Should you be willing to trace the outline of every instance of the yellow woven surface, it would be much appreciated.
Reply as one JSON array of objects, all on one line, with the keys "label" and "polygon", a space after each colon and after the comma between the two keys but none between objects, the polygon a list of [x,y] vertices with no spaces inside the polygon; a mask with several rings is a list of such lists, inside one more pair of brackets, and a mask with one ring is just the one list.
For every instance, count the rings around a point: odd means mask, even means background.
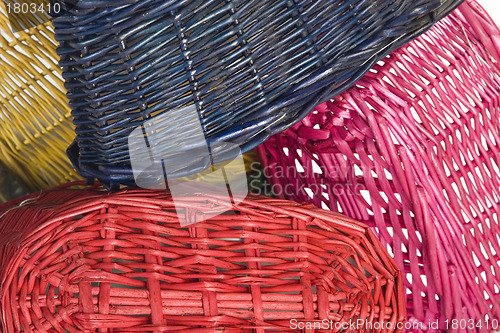
[{"label": "yellow woven surface", "polygon": [[[79,178],[65,154],[66,149],[75,136],[70,117],[70,111],[55,50],[56,46],[52,25],[48,22],[41,24],[36,27],[15,34],[11,31],[4,1],[0,1],[0,159],[10,171],[30,191],[44,189]],[[24,14],[21,18],[25,20],[37,19]]]}]

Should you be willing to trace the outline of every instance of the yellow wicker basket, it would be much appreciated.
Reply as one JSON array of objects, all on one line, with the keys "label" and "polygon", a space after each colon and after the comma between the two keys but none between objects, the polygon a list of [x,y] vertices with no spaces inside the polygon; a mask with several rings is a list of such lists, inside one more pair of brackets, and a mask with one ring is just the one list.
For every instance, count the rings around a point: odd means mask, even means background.
[{"label": "yellow wicker basket", "polygon": [[70,113],[57,56],[55,51],[56,47],[52,25],[46,18],[40,17],[43,13],[36,17],[27,15],[19,16],[17,19],[47,21],[33,28],[15,33],[11,31],[10,24],[5,5],[10,0],[0,1],[0,159],[14,176],[20,180],[29,191],[44,189],[79,178],[66,155],[66,149],[75,136]]}]

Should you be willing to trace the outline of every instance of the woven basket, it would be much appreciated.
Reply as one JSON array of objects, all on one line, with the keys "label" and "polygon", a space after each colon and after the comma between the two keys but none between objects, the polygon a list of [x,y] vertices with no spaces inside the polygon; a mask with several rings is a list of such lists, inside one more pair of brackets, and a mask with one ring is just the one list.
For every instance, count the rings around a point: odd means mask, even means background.
[{"label": "woven basket", "polygon": [[[6,166],[23,184],[29,190],[34,191],[55,186],[79,178],[66,155],[66,148],[75,136],[73,126],[70,119],[70,113],[57,56],[53,28],[48,22],[25,31],[20,31],[16,34],[12,33],[6,10],[5,3],[15,3],[10,0],[0,1],[0,159]],[[24,14],[18,17],[19,21],[34,19],[35,15]]]},{"label": "woven basket", "polygon": [[[273,137],[258,149],[276,194],[300,202],[307,202],[345,214],[372,226],[405,274],[409,321],[426,325],[429,331],[435,331],[427,324],[439,321],[441,330],[451,327],[452,321],[482,323],[486,332],[485,318],[500,319],[500,269],[498,261],[500,234],[498,215],[500,208],[500,132],[500,71],[499,67],[500,32],[475,1],[469,1],[423,36],[396,51],[377,65],[352,88],[333,100],[319,106],[300,123],[283,133]],[[478,325],[467,332],[480,331]]]},{"label": "woven basket", "polygon": [[[329,320],[340,323],[362,320],[404,325],[406,312],[401,272],[367,226],[338,214],[287,201],[251,196],[238,207],[219,207],[218,199],[205,194],[175,202],[185,207],[186,214],[177,217],[171,197],[166,191],[127,190],[112,194],[94,187],[82,189],[60,188],[27,197],[0,206],[0,315],[3,332],[163,332],[167,331],[200,332],[243,332],[290,331],[290,319],[308,322]],[[188,228],[179,228],[179,219],[221,208],[229,210],[225,214]]]},{"label": "woven basket", "polygon": [[[115,183],[133,183],[127,139],[133,130],[155,117],[170,117],[182,120],[186,106],[195,107],[202,124],[203,131],[210,145],[221,145],[210,157],[217,161],[230,160],[232,152],[223,143],[237,144],[244,152],[265,141],[270,135],[286,129],[309,113],[316,105],[341,92],[353,84],[380,58],[424,32],[435,22],[457,6],[462,0],[410,0],[376,1],[371,0],[265,1],[186,0],[180,1],[142,0],[100,1],[79,1],[67,12],[54,20],[56,39],[61,43],[58,49],[78,138],[70,153],[78,172],[88,178],[97,178],[110,188]],[[180,154],[196,149],[196,145],[185,145],[185,137],[169,135],[163,138],[163,149],[172,154]],[[184,159],[179,167],[185,175],[211,163],[208,156],[201,161]],[[165,156],[155,156],[158,161]]]}]

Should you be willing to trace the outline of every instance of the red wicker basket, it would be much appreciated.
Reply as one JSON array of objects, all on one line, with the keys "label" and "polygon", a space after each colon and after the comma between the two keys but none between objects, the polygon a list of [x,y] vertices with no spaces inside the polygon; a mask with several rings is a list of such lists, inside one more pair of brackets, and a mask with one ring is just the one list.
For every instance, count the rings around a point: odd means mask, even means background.
[{"label": "red wicker basket", "polygon": [[65,187],[33,195],[0,206],[0,313],[3,332],[158,332],[172,331],[195,332],[247,332],[292,331],[300,325],[350,323],[365,320],[368,333],[378,327],[393,327],[390,331],[402,331],[406,315],[401,272],[371,231],[365,225],[338,214],[287,201],[252,195],[241,205],[227,208],[229,212],[188,228],[180,228],[179,219],[217,209],[220,204],[217,198],[206,195],[176,200],[176,207],[185,206],[185,214],[177,216],[170,195],[166,192],[132,189],[110,194],[95,186],[83,189]]},{"label": "red wicker basket", "polygon": [[333,100],[319,106],[300,123],[287,131],[273,137],[259,149],[266,172],[278,196],[299,202],[308,202],[349,216],[370,225],[395,258],[405,277],[409,321],[422,324],[430,331],[453,329],[451,323],[468,324],[467,331],[487,332],[499,328],[500,312],[500,231],[498,215],[500,206],[500,31],[475,1],[466,1],[458,10],[436,24],[429,32],[395,52],[376,66],[352,88]]}]

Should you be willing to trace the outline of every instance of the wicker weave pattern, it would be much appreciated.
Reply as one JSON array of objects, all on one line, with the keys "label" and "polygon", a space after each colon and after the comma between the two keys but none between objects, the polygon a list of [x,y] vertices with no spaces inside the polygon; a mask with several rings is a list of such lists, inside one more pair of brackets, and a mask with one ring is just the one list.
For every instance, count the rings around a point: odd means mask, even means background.
[{"label": "wicker weave pattern", "polygon": [[[61,188],[0,206],[0,315],[3,332],[90,332],[163,332],[167,329],[186,332],[260,332],[267,330],[290,331],[290,318],[310,320],[328,318],[340,322],[365,318],[404,323],[406,314],[401,272],[370,230],[364,225],[338,214],[287,201],[252,196],[229,213],[187,229],[181,229],[169,193],[131,190],[110,194],[95,188],[80,190]],[[219,206],[218,199],[204,195],[183,200],[187,215],[207,212]],[[203,209],[194,209],[201,204]]]},{"label": "wicker weave pattern", "polygon": [[[27,31],[21,31],[15,36],[11,31],[4,1],[0,1],[0,159],[13,174],[23,181],[26,188],[33,191],[62,184],[79,178],[65,153],[67,147],[75,136],[70,117],[70,112],[56,53],[56,43],[54,39],[53,27],[49,23],[41,24]],[[34,19],[28,15],[19,15],[19,19]]]},{"label": "wicker weave pattern", "polygon": [[[116,6],[116,0],[79,1],[74,10],[54,20],[64,76],[76,127],[79,148],[75,156],[77,169],[85,176],[126,183],[131,181],[127,135],[147,119],[195,103],[205,134],[210,143],[225,142],[241,145],[243,152],[256,147],[272,134],[284,130],[308,114],[316,105],[341,92],[358,80],[378,59],[422,33],[461,2],[457,0],[336,1],[240,0],[231,1],[205,0],[164,1],[160,0],[126,0]],[[165,149],[172,153],[182,149],[183,138],[167,137],[164,143]],[[230,158],[223,148],[214,153],[214,160],[221,161]]]},{"label": "wicker weave pattern", "polygon": [[499,134],[500,76],[498,51],[500,31],[475,2],[469,1],[423,36],[392,54],[376,66],[353,88],[331,101],[316,107],[315,111],[292,129],[273,137],[259,150],[270,173],[272,184],[293,187],[288,198],[301,202],[308,202],[345,214],[373,226],[406,275],[409,320],[424,322],[449,319],[473,319],[476,323],[488,314],[490,319],[500,317],[500,268],[498,262],[500,233],[498,217],[500,193],[500,138]]}]

